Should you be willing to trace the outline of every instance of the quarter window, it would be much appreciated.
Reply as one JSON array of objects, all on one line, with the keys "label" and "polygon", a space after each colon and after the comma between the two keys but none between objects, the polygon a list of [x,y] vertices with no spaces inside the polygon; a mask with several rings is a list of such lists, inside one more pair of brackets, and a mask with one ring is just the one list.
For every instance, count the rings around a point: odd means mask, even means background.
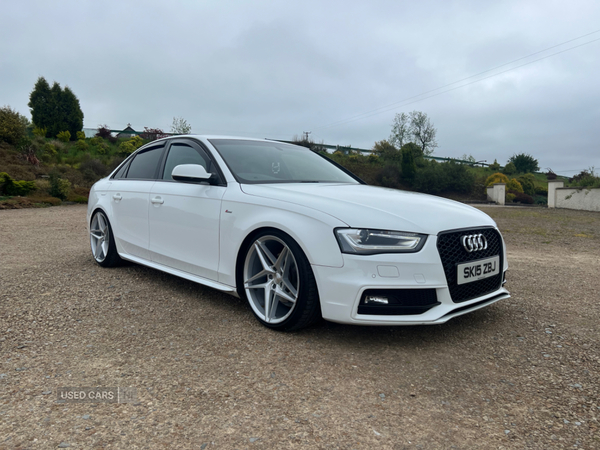
[{"label": "quarter window", "polygon": [[118,179],[123,177],[126,171],[129,164],[128,163],[124,163],[115,174],[113,177],[113,179]]}]

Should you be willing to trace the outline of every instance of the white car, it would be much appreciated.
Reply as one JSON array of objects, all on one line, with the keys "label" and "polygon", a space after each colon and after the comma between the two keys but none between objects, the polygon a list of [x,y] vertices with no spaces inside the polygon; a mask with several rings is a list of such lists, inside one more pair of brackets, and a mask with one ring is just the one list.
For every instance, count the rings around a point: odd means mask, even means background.
[{"label": "white car", "polygon": [[177,136],[154,141],[137,150],[106,178],[97,182],[90,191],[87,216],[93,257],[100,266],[113,266],[123,259],[148,266],[246,299],[258,320],[268,327],[281,330],[301,329],[321,318],[340,323],[367,325],[406,325],[437,324],[510,297],[504,286],[507,263],[504,241],[493,219],[475,208],[434,196],[370,186],[330,160],[305,148],[275,141],[213,136]]}]

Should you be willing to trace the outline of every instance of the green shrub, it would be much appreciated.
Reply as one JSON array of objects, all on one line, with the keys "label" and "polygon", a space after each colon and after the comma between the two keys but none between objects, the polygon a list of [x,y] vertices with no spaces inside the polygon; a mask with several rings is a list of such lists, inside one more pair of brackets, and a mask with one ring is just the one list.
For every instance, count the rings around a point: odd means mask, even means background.
[{"label": "green shrub", "polygon": [[109,164],[108,167],[109,170],[107,171],[111,172],[117,168],[125,159],[125,157],[121,156],[116,156],[111,159]]},{"label": "green shrub", "polygon": [[54,155],[58,152],[57,151],[55,147],[52,143],[48,142],[46,142],[43,147],[43,151],[46,153],[53,155]]},{"label": "green shrub", "polygon": [[537,195],[534,197],[534,201],[536,205],[547,205],[547,195],[545,196]]},{"label": "green shrub", "polygon": [[76,203],[80,203],[84,204],[88,202],[88,198],[87,198],[83,196],[75,196],[71,198],[68,200]]},{"label": "green shrub", "polygon": [[578,187],[588,188],[588,189],[600,187],[600,177],[596,176],[596,174],[593,167],[588,170],[584,170],[569,180],[573,186]]},{"label": "green shrub", "polygon": [[469,170],[467,165],[455,163],[453,160],[440,165],[448,180],[446,190],[444,191],[462,193],[468,193],[472,191],[475,183],[476,175]]},{"label": "green shrub", "polygon": [[26,196],[30,192],[36,189],[35,181],[26,181],[22,180],[18,181],[13,180],[6,172],[0,172],[0,195],[13,196]]},{"label": "green shrub", "polygon": [[17,145],[22,139],[26,137],[27,131],[27,127],[29,123],[28,119],[9,107],[10,106],[5,106],[0,109],[0,141],[4,141],[12,145]]},{"label": "green shrub", "polygon": [[91,141],[89,142],[93,144],[92,150],[94,150],[97,154],[102,155],[108,154],[110,151],[110,146],[100,138],[92,138],[95,139],[100,139],[100,142],[95,143],[95,144]]},{"label": "green shrub", "polygon": [[535,176],[530,173],[519,176],[517,179],[523,188],[523,192],[531,196],[534,196],[536,192]]},{"label": "green shrub", "polygon": [[77,139],[80,140],[84,140],[86,139],[85,132],[81,131],[77,131],[76,134]]},{"label": "green shrub", "polygon": [[495,159],[493,164],[490,164],[489,167],[492,171],[497,172],[499,172],[501,168],[500,164],[498,163],[496,159]]},{"label": "green shrub", "polygon": [[132,153],[143,144],[143,139],[136,135],[127,140],[120,143],[119,148],[122,154],[128,154]]},{"label": "green shrub", "polygon": [[52,173],[50,176],[50,195],[59,199],[64,200],[66,199],[69,193],[71,186],[71,182],[67,180],[63,179],[56,173]]},{"label": "green shrub", "polygon": [[510,179],[506,186],[506,190],[521,193],[525,192],[524,191],[522,186],[517,179],[513,178],[511,179]]},{"label": "green shrub", "polygon": [[505,197],[506,202],[510,203],[513,202],[516,196],[516,194],[511,193],[507,193],[506,192]]},{"label": "green shrub", "polygon": [[59,140],[55,139],[51,141],[50,142],[54,147],[59,154],[67,151],[67,145],[63,142]]},{"label": "green shrub", "polygon": [[503,173],[507,175],[512,175],[516,173],[517,171],[515,164],[511,162],[509,162],[504,168]]},{"label": "green shrub", "polygon": [[409,147],[405,146],[401,150],[402,160],[401,164],[402,174],[402,178],[409,180],[414,180],[416,173],[416,166],[413,153]]},{"label": "green shrub", "polygon": [[30,197],[33,202],[39,204],[46,204],[54,206],[58,206],[62,203],[61,199],[48,195],[42,196],[38,196],[37,194],[34,196]]},{"label": "green shrub", "polygon": [[379,158],[377,154],[373,153],[370,153],[367,158],[370,163],[375,163],[379,162]]},{"label": "green shrub", "polygon": [[87,151],[89,147],[87,142],[84,140],[78,140],[76,143],[76,147],[78,151],[82,152],[86,152]]},{"label": "green shrub", "polygon": [[89,182],[94,182],[103,177],[108,173],[108,167],[103,164],[99,159],[89,159],[81,163],[79,170],[83,175],[84,179]]},{"label": "green shrub", "polygon": [[50,183],[48,179],[39,179],[35,180],[36,191],[35,195],[38,196],[45,195],[49,195],[50,187]]},{"label": "green shrub", "polygon": [[47,133],[47,129],[43,127],[34,127],[32,132],[36,137],[45,138],[45,137]]},{"label": "green shrub", "polygon": [[428,161],[424,168],[417,170],[413,183],[413,187],[418,191],[431,194],[437,194],[445,192],[464,193],[468,193],[473,190],[475,182],[475,175],[469,171],[466,165],[459,164],[453,161],[442,163],[438,163],[434,161]]},{"label": "green shrub", "polygon": [[400,171],[396,165],[392,163],[387,163],[383,168],[379,170],[375,176],[376,182],[381,186],[391,188],[400,188],[399,181],[400,175]]},{"label": "green shrub", "polygon": [[58,133],[56,137],[61,141],[65,143],[69,142],[69,141],[71,137],[71,133],[68,131],[62,131]]},{"label": "green shrub", "polygon": [[548,195],[548,190],[546,186],[536,186],[535,189],[535,194],[538,196],[543,196],[547,197]]},{"label": "green shrub", "polygon": [[507,184],[509,180],[507,176],[501,173],[494,173],[487,178],[485,182],[485,187],[488,187],[494,184],[499,183],[503,183]]},{"label": "green shrub", "polygon": [[89,142],[92,146],[96,146],[102,143],[103,143],[103,141],[102,137],[98,136],[95,136],[89,140]]}]

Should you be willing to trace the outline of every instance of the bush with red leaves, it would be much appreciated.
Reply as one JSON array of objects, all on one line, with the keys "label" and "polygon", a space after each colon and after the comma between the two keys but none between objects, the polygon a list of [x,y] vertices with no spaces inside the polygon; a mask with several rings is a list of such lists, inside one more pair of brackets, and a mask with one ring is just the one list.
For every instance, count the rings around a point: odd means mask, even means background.
[{"label": "bush with red leaves", "polygon": [[108,125],[99,125],[97,132],[95,136],[101,137],[101,138],[109,140],[109,142],[113,143],[117,142],[117,137],[113,136],[111,131]]},{"label": "bush with red leaves", "polygon": [[533,197],[527,194],[519,192],[513,191],[509,191],[515,195],[513,202],[518,202],[524,204],[534,204],[534,200]]},{"label": "bush with red leaves", "polygon": [[163,130],[156,128],[156,129],[145,127],[144,128],[144,132],[140,134],[140,137],[145,140],[149,140],[152,141],[166,137],[167,137]]},{"label": "bush with red leaves", "polygon": [[95,136],[102,137],[100,138],[106,139],[111,138],[112,134],[108,126],[109,125],[99,125]]}]

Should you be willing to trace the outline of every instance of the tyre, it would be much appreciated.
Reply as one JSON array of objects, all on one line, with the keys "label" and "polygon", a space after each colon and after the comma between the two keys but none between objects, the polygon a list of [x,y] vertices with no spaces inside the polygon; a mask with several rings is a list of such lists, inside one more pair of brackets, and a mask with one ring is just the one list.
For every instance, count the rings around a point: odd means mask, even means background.
[{"label": "tyre", "polygon": [[96,211],[93,216],[90,225],[90,242],[93,257],[98,264],[103,267],[114,267],[122,261],[117,252],[114,238],[110,224],[105,214],[101,211]]},{"label": "tyre", "polygon": [[290,331],[299,329],[312,324],[321,318],[320,303],[315,278],[307,258],[297,243],[289,236],[279,230],[265,230],[252,238],[245,249],[241,275],[238,279],[238,291],[241,297],[246,298],[254,314],[262,324],[272,329]]}]

